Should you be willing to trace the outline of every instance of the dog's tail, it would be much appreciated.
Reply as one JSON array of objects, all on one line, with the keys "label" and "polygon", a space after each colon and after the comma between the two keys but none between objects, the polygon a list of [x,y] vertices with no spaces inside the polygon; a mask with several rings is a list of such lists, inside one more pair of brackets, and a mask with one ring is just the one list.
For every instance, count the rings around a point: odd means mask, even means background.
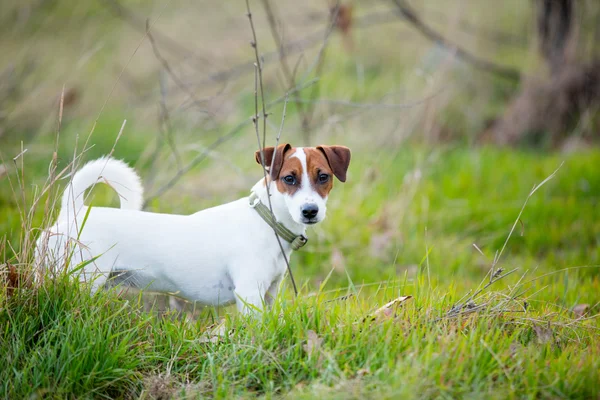
[{"label": "dog's tail", "polygon": [[61,214],[69,210],[73,210],[77,211],[83,207],[84,203],[84,196],[86,189],[98,182],[107,184],[113,188],[119,196],[121,209],[141,210],[143,205],[143,189],[140,178],[134,170],[122,161],[107,157],[103,157],[85,164],[80,170],[76,172],[63,194],[61,206]]}]

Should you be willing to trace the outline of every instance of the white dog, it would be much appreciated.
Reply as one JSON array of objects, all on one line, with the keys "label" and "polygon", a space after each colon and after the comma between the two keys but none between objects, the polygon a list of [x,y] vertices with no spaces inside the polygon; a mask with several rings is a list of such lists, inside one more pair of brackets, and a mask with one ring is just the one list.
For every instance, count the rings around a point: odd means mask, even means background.
[{"label": "white dog", "polygon": [[[344,183],[351,154],[348,148],[341,146],[319,146],[315,148],[294,148],[287,144],[263,149],[264,159],[270,175],[253,186],[251,196],[185,216],[146,212],[142,211],[142,187],[138,175],[123,162],[109,158],[102,158],[88,163],[76,173],[63,195],[61,209],[57,222],[38,239],[36,252],[38,264],[54,270],[65,267],[79,272],[81,279],[91,280],[93,292],[107,284],[118,284],[176,295],[206,305],[227,305],[236,302],[239,310],[246,313],[255,308],[262,309],[264,303],[270,304],[286,271],[286,265],[274,233],[273,226],[281,240],[286,257],[306,243],[305,231],[307,226],[322,221],[326,213],[326,202],[333,183],[333,174]],[[107,183],[119,194],[122,208],[86,207],[83,203],[84,191],[97,182]],[[269,210],[267,184],[269,189],[273,215]],[[256,161],[261,164],[261,152],[256,152]]]}]

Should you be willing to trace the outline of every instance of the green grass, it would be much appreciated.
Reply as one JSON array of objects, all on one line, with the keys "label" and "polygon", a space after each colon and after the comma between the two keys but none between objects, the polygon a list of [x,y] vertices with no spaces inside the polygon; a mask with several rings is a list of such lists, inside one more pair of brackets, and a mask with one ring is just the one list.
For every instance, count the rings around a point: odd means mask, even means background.
[{"label": "green grass", "polygon": [[[310,232],[310,244],[291,258],[296,277],[304,286],[296,300],[286,284],[276,308],[257,320],[247,320],[230,310],[206,310],[194,323],[144,312],[137,297],[121,298],[115,291],[93,295],[63,276],[34,288],[20,288],[14,296],[0,295],[1,397],[24,398],[34,395],[61,397],[149,398],[168,394],[177,397],[283,396],[295,398],[592,398],[598,396],[600,342],[597,318],[577,320],[572,311],[577,304],[591,304],[587,317],[598,313],[600,226],[594,217],[600,191],[599,152],[594,150],[570,155],[545,155],[519,150],[449,148],[435,151],[413,145],[398,151],[381,153],[375,165],[369,154],[356,150],[347,185],[337,184],[331,196],[327,221]],[[496,251],[500,249],[530,189],[564,163],[554,179],[533,194],[498,266],[516,272],[491,286],[475,303],[488,305],[476,313],[440,320],[460,298],[484,280]],[[413,295],[397,309],[397,316],[373,322],[363,318],[383,304],[401,295]],[[227,334],[214,343],[201,339],[216,315],[224,317]],[[317,334],[316,350],[309,354],[305,347],[312,330]],[[13,220],[19,218],[14,208],[2,207]],[[195,210],[193,200],[183,199],[184,209]],[[476,243],[488,257],[481,256],[471,244]],[[227,200],[218,196],[202,206]],[[97,197],[106,201],[110,194],[104,190]],[[44,176],[40,170],[31,172],[30,178]],[[252,160],[241,160],[242,166],[252,166]],[[349,299],[329,300],[351,294]],[[151,207],[162,210],[160,201]],[[509,299],[525,289],[524,295]]]}]

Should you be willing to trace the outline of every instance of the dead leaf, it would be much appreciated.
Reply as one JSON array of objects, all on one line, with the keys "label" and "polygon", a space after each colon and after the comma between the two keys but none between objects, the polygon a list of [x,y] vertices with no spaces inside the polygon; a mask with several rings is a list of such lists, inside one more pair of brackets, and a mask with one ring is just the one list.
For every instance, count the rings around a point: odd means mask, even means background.
[{"label": "dead leaf", "polygon": [[[344,34],[348,34],[351,28],[352,24],[352,15],[353,7],[350,3],[350,5],[340,5],[337,10],[337,17],[335,22],[336,28],[343,32]],[[334,7],[330,11],[331,13],[335,12]]]},{"label": "dead leaf", "polygon": [[396,309],[403,303],[413,296],[401,296],[387,303],[363,319],[363,321],[369,320],[373,321],[378,320],[380,321],[396,317]]},{"label": "dead leaf", "polygon": [[19,287],[21,282],[21,277],[16,267],[8,263],[6,264],[7,270],[5,278],[7,293],[9,297],[13,295],[15,289]]},{"label": "dead leaf", "polygon": [[199,343],[217,343],[230,336],[234,333],[233,329],[226,331],[225,320],[222,320],[220,323],[211,325],[207,328],[203,335],[198,338]]},{"label": "dead leaf", "polygon": [[367,368],[362,368],[364,369],[359,369],[356,373],[355,377],[358,378],[360,378],[366,375],[370,374],[370,370]]},{"label": "dead leaf", "polygon": [[572,310],[576,317],[580,318],[587,314],[588,310],[589,312],[590,305],[588,304],[579,304],[574,307],[573,310]]},{"label": "dead leaf", "polygon": [[303,348],[308,355],[310,360],[312,355],[320,350],[322,342],[323,342],[323,338],[319,338],[317,334],[312,330],[307,330],[307,343],[303,345]]}]

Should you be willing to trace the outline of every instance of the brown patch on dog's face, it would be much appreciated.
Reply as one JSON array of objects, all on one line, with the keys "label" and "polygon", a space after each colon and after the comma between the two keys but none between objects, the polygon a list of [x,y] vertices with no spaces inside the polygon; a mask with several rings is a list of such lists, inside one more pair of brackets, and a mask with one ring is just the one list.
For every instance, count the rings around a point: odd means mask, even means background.
[{"label": "brown patch on dog's face", "polygon": [[304,151],[306,155],[307,173],[311,185],[321,198],[326,198],[333,187],[333,172],[324,153],[315,148],[305,148]]},{"label": "brown patch on dog's face", "polygon": [[293,148],[286,153],[278,178],[276,180],[276,184],[277,188],[280,193],[286,193],[291,196],[300,188],[302,184],[303,170],[301,162],[297,157],[292,157],[296,150],[297,149]]}]

